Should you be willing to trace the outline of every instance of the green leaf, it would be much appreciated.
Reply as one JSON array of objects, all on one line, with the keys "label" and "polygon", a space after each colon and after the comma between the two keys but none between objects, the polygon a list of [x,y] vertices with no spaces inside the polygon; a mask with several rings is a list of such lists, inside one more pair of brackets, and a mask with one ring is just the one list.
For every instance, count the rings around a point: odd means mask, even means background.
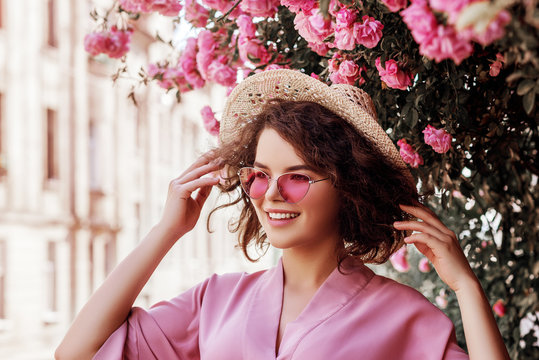
[{"label": "green leaf", "polygon": [[522,81],[521,81],[518,86],[517,89],[517,94],[521,96],[525,95],[533,89],[535,85],[535,82],[530,79],[526,79]]},{"label": "green leaf", "polygon": [[531,113],[534,107],[535,103],[535,95],[536,95],[534,91],[529,91],[529,92],[525,94],[522,101],[523,101],[523,104],[525,112],[529,115],[531,115]]}]

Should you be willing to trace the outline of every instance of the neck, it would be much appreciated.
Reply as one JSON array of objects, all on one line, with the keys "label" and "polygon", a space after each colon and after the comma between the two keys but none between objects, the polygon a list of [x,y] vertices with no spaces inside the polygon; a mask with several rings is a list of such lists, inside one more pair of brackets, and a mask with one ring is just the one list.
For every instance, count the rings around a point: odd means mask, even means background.
[{"label": "neck", "polygon": [[329,251],[324,252],[308,253],[300,251],[297,249],[284,249],[282,259],[284,278],[284,286],[299,289],[318,288],[326,279],[337,266],[338,262],[333,249]]}]

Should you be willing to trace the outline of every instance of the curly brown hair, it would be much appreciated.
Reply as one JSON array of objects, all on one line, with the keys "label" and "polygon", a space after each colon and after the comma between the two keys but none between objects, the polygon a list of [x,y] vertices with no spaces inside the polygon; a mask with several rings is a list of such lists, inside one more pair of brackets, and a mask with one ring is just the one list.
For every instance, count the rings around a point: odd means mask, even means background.
[{"label": "curly brown hair", "polygon": [[253,241],[258,250],[267,251],[266,235],[258,219],[249,197],[241,190],[237,172],[242,166],[252,166],[255,158],[258,139],[263,129],[272,128],[296,149],[298,156],[323,177],[329,177],[341,199],[338,228],[343,243],[336,247],[336,254],[339,266],[347,256],[360,257],[364,262],[383,263],[403,244],[405,232],[396,230],[392,225],[394,221],[410,219],[410,215],[399,209],[399,204],[417,205],[420,198],[414,185],[408,179],[405,172],[394,165],[367,139],[346,121],[321,105],[311,102],[301,102],[274,100],[265,105],[262,111],[256,118],[246,122],[241,131],[241,135],[234,140],[220,145],[214,155],[222,159],[226,170],[225,184],[219,186],[222,192],[230,195],[228,202],[212,210],[210,217],[215,211],[225,207],[241,204],[242,208],[239,218],[229,224],[231,232],[238,232],[238,242],[246,257],[251,261],[259,260],[249,256],[248,247]]}]

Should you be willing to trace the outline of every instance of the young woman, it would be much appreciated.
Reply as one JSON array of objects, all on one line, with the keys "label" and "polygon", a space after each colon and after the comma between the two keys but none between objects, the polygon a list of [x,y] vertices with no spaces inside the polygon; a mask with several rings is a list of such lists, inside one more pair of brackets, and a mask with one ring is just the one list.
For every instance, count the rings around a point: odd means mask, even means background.
[{"label": "young woman", "polygon": [[[228,99],[221,123],[221,144],[218,149],[201,157],[171,183],[162,219],[131,254],[120,263],[80,312],[56,352],[57,359],[307,359],[462,359],[469,357],[456,343],[453,326],[447,317],[415,290],[373,273],[363,262],[382,263],[404,243],[415,245],[432,263],[443,281],[456,293],[461,311],[470,359],[509,359],[485,296],[460,247],[456,236],[427,208],[420,204],[413,180],[394,145],[379,125],[370,98],[359,89],[346,85],[329,86],[297,71],[275,70],[253,75],[237,86]],[[163,257],[176,241],[193,228],[213,185],[236,197],[229,205],[241,203],[242,211],[234,230],[239,231],[239,242],[246,255],[249,244],[264,248],[268,243],[284,251],[277,267],[252,274],[239,273],[213,276],[172,300],[158,303],[148,310],[132,308],[133,302]],[[227,173],[224,183],[212,174],[220,170]]]}]

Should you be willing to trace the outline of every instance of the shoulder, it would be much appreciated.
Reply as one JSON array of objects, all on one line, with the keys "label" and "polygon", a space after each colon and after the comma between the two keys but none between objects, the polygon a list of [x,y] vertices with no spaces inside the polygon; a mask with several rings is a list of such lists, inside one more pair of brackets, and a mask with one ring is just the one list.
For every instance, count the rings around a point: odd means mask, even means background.
[{"label": "shoulder", "polygon": [[252,292],[272,271],[271,269],[251,273],[243,272],[236,272],[220,274],[213,274],[201,283],[200,283],[194,287],[198,288],[202,296],[206,297],[210,296],[215,299],[224,298],[229,299],[240,296],[245,296]]},{"label": "shoulder", "polygon": [[420,292],[413,288],[386,277],[375,274],[365,289],[368,295],[377,301],[379,305],[391,312],[395,311],[401,314],[417,318],[429,318],[431,322],[433,318],[438,318],[443,321],[450,321],[448,317],[438,308],[433,304]]}]

